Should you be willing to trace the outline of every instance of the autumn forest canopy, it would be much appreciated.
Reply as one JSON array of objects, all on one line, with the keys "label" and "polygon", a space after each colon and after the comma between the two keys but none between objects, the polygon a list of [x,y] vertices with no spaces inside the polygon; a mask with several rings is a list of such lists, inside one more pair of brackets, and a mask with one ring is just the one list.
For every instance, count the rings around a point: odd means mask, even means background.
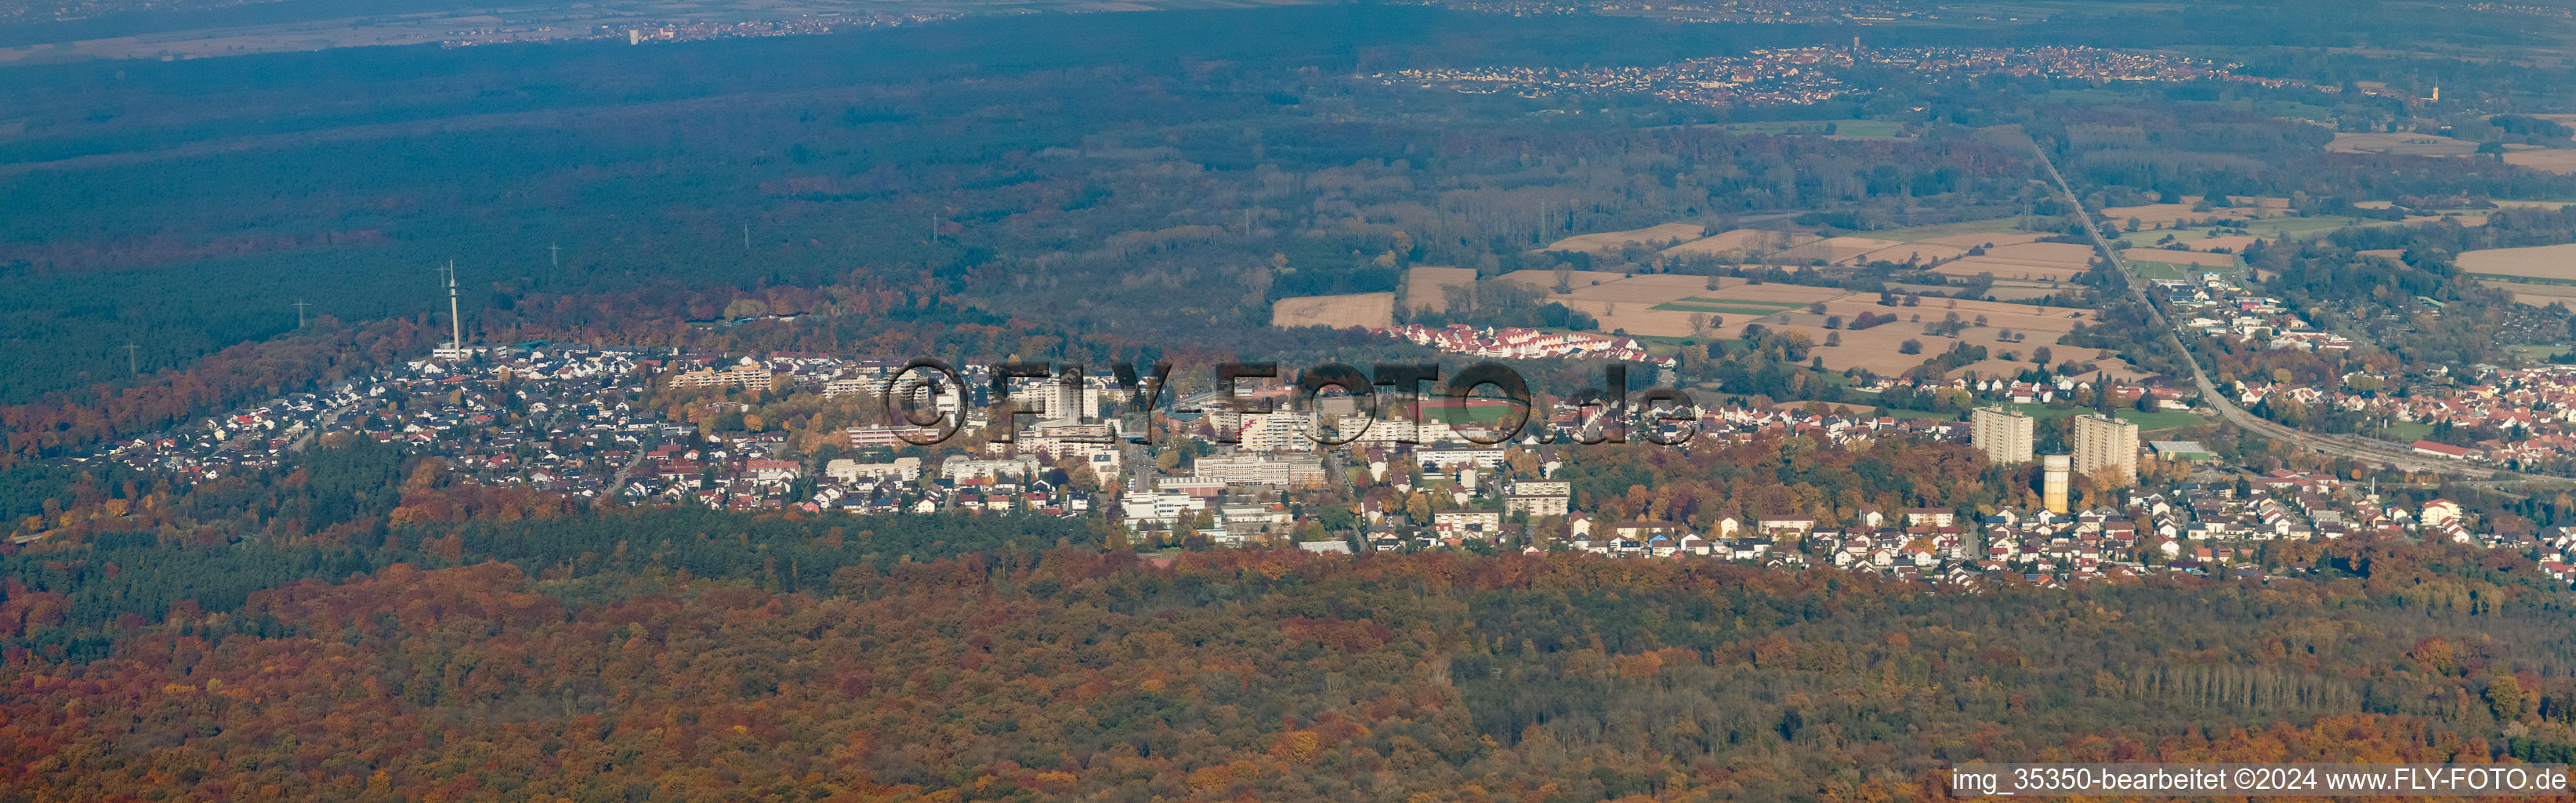
[{"label": "autumn forest canopy", "polygon": [[[2213,582],[2069,592],[1940,595],[1863,580],[1701,564],[1633,565],[1587,559],[1405,557],[1358,564],[1286,553],[1207,552],[1162,570],[1087,550],[1007,551],[883,566],[864,562],[796,582],[766,567],[585,573],[576,559],[529,571],[504,563],[392,564],[370,575],[283,583],[220,613],[181,603],[166,617],[109,624],[111,654],[62,666],[60,644],[10,648],[9,786],[29,796],[374,800],[432,795],[500,799],[1025,799],[1401,799],[1424,793],[1474,800],[1941,798],[1934,770],[1960,760],[2452,762],[2565,756],[2569,694],[2563,595],[2493,582],[2463,554],[2362,547],[2310,556],[2347,579],[2266,587]],[[11,626],[41,631],[65,620],[64,597],[12,589]]]}]

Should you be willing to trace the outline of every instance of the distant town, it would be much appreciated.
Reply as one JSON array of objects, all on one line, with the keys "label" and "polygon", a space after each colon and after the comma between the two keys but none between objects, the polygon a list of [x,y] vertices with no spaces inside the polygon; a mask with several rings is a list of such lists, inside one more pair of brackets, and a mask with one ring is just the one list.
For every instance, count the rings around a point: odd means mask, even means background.
[{"label": "distant town", "polygon": [[2103,82],[2182,82],[2208,80],[2247,82],[2275,88],[2305,83],[2237,74],[2239,65],[2166,53],[2135,53],[2091,47],[2027,47],[1876,48],[1853,46],[1753,50],[1746,56],[1696,59],[1653,67],[1413,69],[1369,76],[1390,85],[1411,85],[1469,93],[1508,94],[1537,99],[1568,93],[1639,93],[1681,103],[1718,107],[1808,106],[1858,94],[1876,85],[1863,73],[1885,71],[1935,78],[1991,75],[2075,79]]},{"label": "distant town", "polygon": [[[1388,410],[1371,419],[1346,396],[1325,396],[1301,411],[1294,387],[1275,382],[1238,389],[1240,397],[1274,403],[1280,413],[1235,413],[1215,391],[1178,392],[1156,416],[1134,415],[1128,390],[1107,379],[1016,378],[1007,383],[1012,437],[1001,435],[990,366],[961,365],[958,387],[919,382],[898,359],[815,354],[724,355],[537,343],[511,348],[459,348],[317,392],[291,394],[153,437],[136,438],[74,462],[113,461],[194,484],[246,472],[287,471],[317,443],[363,437],[440,459],[451,473],[477,484],[526,487],[599,503],[868,516],[949,513],[1102,518],[1138,545],[1287,545],[1327,552],[1439,549],[1577,551],[1627,558],[1728,560],[1784,567],[1830,566],[1946,585],[2008,580],[2052,585],[2169,572],[2260,576],[2250,557],[2261,542],[2383,534],[2471,543],[2530,554],[2555,577],[2569,580],[2564,552],[2576,535],[2561,528],[2517,540],[2485,532],[2457,502],[2402,505],[2335,475],[2228,470],[2197,442],[2141,442],[2138,424],[2096,412],[2075,417],[2067,455],[2033,454],[2033,407],[2082,397],[2145,409],[2188,408],[2189,400],[2170,390],[2057,377],[2051,382],[1950,379],[1941,386],[1989,402],[1965,422],[1774,407],[1703,406],[1668,415],[1635,408],[1622,417],[1555,403],[1516,439],[1491,443],[1507,406],[1475,399],[1454,427]],[[1865,509],[1848,522],[1793,515],[1726,517],[1708,526],[1604,517],[1559,474],[1573,440],[1595,442],[1625,429],[1627,438],[1690,439],[1680,450],[1803,436],[1818,445],[1858,449],[1879,438],[1965,442],[1996,464],[2041,463],[2039,506],[1985,511]],[[958,424],[960,437],[926,448],[932,429],[870,421],[797,432],[756,420],[761,403],[874,411],[890,388]],[[1483,357],[1588,354],[1634,357],[1633,344],[1583,341],[1581,352],[1523,334],[1457,328],[1393,333]],[[2576,373],[2531,371],[2496,378],[2505,389]],[[2099,490],[2071,505],[2076,476]],[[1912,386],[1910,379],[1877,379],[1868,391]],[[2215,303],[2263,313],[2224,293]]]}]

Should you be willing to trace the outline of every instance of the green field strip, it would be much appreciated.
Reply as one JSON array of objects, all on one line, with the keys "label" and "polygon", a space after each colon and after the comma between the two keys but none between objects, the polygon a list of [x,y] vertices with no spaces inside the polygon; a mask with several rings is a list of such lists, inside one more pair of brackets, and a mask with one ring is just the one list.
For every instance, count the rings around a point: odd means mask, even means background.
[{"label": "green field strip", "polygon": [[1776,307],[1784,309],[1793,309],[1808,306],[1809,302],[1790,302],[1743,300],[1700,297],[1693,296],[1680,299],[1677,302],[1732,305],[1750,307]]},{"label": "green field strip", "polygon": [[2485,273],[2467,273],[2469,277],[2512,283],[2565,286],[2576,286],[2576,279],[2569,279]]},{"label": "green field strip", "polygon": [[1783,308],[1750,308],[1684,304],[1676,302],[1670,302],[1649,308],[1653,310],[1733,314],[1737,315],[1766,316],[1791,311]]}]

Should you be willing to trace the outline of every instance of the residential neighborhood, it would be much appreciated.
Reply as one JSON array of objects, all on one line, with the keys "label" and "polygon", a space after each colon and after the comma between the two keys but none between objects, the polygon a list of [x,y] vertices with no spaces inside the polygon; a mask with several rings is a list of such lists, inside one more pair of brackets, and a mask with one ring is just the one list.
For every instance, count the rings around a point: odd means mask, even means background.
[{"label": "residential neighborhood", "polygon": [[2100,83],[2133,82],[2171,83],[2210,80],[2253,83],[2276,88],[2301,82],[2239,75],[2232,71],[2239,65],[2166,53],[2134,52],[2088,47],[1983,47],[1873,48],[1856,43],[1849,47],[1818,46],[1752,50],[1745,56],[1696,59],[1649,67],[1598,67],[1582,68],[1502,67],[1411,69],[1370,76],[1384,83],[1475,94],[1507,94],[1538,99],[1569,93],[1624,92],[1650,95],[1670,101],[1714,107],[1810,106],[1862,93],[1871,87],[1845,80],[1853,70],[1888,70],[1928,77],[2005,76],[2074,79]]},{"label": "residential neighborhood", "polygon": [[[2412,507],[2330,475],[2234,472],[2212,465],[2198,444],[2158,443],[2129,459],[2173,463],[2161,484],[2098,491],[2075,510],[1867,510],[1848,522],[1786,516],[1722,518],[1710,524],[1606,518],[1559,473],[1572,451],[1609,438],[1679,443],[1682,450],[1798,439],[1852,449],[1884,437],[1969,442],[1967,422],[1779,406],[1701,405],[1657,417],[1556,404],[1507,441],[1489,417],[1449,425],[1408,417],[1449,400],[1383,405],[1371,416],[1336,394],[1298,410],[1296,387],[1275,380],[1238,387],[1234,395],[1275,412],[1236,411],[1216,391],[1181,392],[1150,416],[1128,412],[1129,391],[1108,378],[1015,377],[994,392],[992,365],[958,365],[953,385],[906,372],[903,360],[814,354],[696,355],[644,350],[532,344],[473,352],[470,359],[412,361],[401,369],[263,403],[91,456],[196,484],[243,472],[288,469],[322,437],[362,437],[441,459],[449,472],[478,484],[527,488],[603,503],[872,516],[938,514],[1098,517],[1141,546],[1291,545],[1318,551],[1581,551],[1622,558],[1727,560],[1788,568],[1829,567],[1939,584],[1998,580],[2058,584],[2169,572],[2256,577],[2262,544],[2383,533],[2512,549],[2565,571],[2569,532],[2497,537],[2446,500]],[[1624,338],[1415,326],[1380,333],[1479,357],[1618,356],[1643,352]],[[1934,386],[1878,378],[1871,389],[1941,390],[1995,403],[2041,405],[2099,392],[2126,405],[2189,407],[2169,390],[2056,376],[2049,382],[1951,379]],[[922,407],[956,417],[959,437],[931,445],[938,428],[868,422],[798,429],[756,420],[770,404],[873,405],[892,383]],[[2555,410],[2525,425],[2556,428],[2576,406],[2548,407],[2576,368],[2502,373],[2469,404],[2406,413],[2476,416],[2508,403]],[[1004,398],[1014,405],[1009,438],[991,405]]]}]

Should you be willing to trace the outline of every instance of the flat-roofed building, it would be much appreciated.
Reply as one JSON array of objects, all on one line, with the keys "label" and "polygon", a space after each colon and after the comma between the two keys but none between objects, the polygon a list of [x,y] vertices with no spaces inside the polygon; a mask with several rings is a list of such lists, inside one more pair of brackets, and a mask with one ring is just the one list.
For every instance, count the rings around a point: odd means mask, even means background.
[{"label": "flat-roofed building", "polygon": [[2033,459],[2034,422],[2031,417],[2018,411],[1997,407],[1980,407],[1971,412],[1971,440],[1974,447],[1985,453],[1990,461],[2007,465],[2025,463]]},{"label": "flat-roofed building", "polygon": [[2139,446],[2139,427],[2134,423],[2095,414],[2075,417],[2071,436],[2073,470],[2082,475],[2107,478],[2118,486],[2135,484],[2137,476],[2137,458]]},{"label": "flat-roofed building", "polygon": [[1570,483],[1563,481],[1524,481],[1513,483],[1507,488],[1505,496],[1506,510],[1512,512],[1525,512],[1533,516],[1562,516],[1569,511]]}]

